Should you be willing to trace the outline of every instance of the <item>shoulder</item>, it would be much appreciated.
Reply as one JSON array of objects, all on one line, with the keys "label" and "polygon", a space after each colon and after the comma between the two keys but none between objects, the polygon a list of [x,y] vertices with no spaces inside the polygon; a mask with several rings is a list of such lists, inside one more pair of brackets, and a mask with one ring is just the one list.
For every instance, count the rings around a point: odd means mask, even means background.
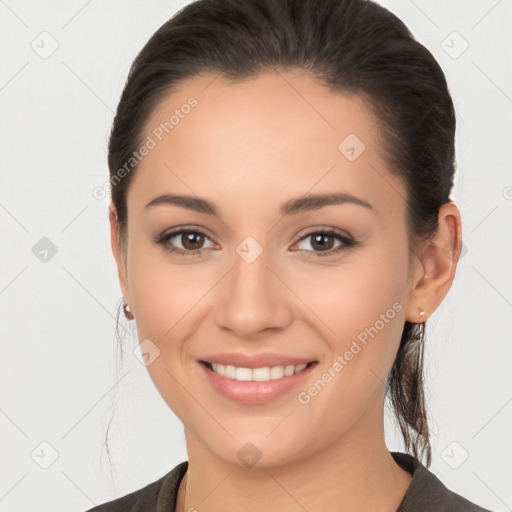
[{"label": "shoulder", "polygon": [[185,474],[188,466],[188,460],[181,463],[159,479],[137,490],[111,501],[103,503],[84,512],[158,512],[162,511],[169,512],[174,512],[177,494],[180,482]]},{"label": "shoulder", "polygon": [[396,462],[404,469],[412,473],[413,477],[410,485],[397,512],[416,512],[420,510],[424,512],[492,512],[479,506],[447,488],[439,479],[416,459],[409,455],[402,453],[392,452],[392,455]]}]

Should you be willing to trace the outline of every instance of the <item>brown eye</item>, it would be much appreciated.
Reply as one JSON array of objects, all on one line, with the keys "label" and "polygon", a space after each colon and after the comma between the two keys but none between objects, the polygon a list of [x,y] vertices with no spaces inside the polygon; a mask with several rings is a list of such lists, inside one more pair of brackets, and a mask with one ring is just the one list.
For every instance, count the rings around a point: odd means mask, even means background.
[{"label": "brown eye", "polygon": [[[156,239],[155,242],[161,245],[170,252],[174,252],[180,255],[187,256],[197,256],[209,247],[204,247],[204,245],[206,240],[210,240],[206,234],[197,229],[181,229],[169,233],[163,234]],[[213,243],[209,246],[212,247]]]},{"label": "brown eye", "polygon": [[205,237],[202,233],[192,232],[185,232],[181,234],[181,240],[184,248],[190,250],[196,250],[201,248],[204,242]]},{"label": "brown eye", "polygon": [[332,235],[328,235],[321,233],[323,234],[317,234],[311,237],[312,241],[311,246],[315,249],[322,250],[320,251],[332,249],[335,240]]},{"label": "brown eye", "polygon": [[[308,239],[311,239],[310,245],[311,249],[302,249],[310,252],[309,257],[314,256],[332,256],[348,249],[356,245],[356,243],[350,236],[331,230],[313,231],[301,238],[300,243]],[[335,246],[336,240],[340,243],[336,246]]]}]

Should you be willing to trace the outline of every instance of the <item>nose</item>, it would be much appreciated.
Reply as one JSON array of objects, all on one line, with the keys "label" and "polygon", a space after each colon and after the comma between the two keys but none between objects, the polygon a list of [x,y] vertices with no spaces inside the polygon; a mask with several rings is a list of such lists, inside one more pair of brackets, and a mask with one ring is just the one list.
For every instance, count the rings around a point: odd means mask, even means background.
[{"label": "nose", "polygon": [[286,285],[286,277],[272,261],[265,250],[252,261],[242,253],[235,253],[233,260],[233,267],[223,281],[220,287],[221,291],[217,301],[214,317],[217,324],[222,330],[229,330],[236,335],[238,339],[259,339],[262,332],[284,329],[291,323],[293,314],[292,305],[293,294]]}]

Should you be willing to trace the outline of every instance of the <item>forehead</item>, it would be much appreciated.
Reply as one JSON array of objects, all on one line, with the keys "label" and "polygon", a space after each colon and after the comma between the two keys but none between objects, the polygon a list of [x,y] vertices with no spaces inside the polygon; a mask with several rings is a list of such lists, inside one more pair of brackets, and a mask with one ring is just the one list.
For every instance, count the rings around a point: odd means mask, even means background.
[{"label": "forehead", "polygon": [[210,198],[216,202],[217,198],[259,208],[264,204],[281,203],[288,198],[315,192],[348,192],[380,203],[380,208],[389,208],[389,201],[400,204],[404,202],[402,185],[389,173],[377,141],[378,133],[377,121],[361,97],[332,91],[302,71],[266,72],[249,79],[235,82],[214,74],[201,75],[183,82],[156,107],[147,122],[141,138],[151,148],[140,162],[129,191],[135,198],[132,202],[148,200],[159,194],[178,191]]}]

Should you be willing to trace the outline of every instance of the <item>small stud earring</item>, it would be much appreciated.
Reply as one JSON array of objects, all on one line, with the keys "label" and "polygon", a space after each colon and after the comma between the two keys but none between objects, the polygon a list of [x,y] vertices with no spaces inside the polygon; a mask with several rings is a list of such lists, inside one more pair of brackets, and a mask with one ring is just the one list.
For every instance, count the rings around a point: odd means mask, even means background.
[{"label": "small stud earring", "polygon": [[419,316],[423,317],[425,314],[424,310],[422,309],[420,309]]},{"label": "small stud earring", "polygon": [[132,320],[135,318],[132,312],[131,311],[130,307],[128,304],[124,303],[123,305],[123,309],[125,316],[128,320]]}]

